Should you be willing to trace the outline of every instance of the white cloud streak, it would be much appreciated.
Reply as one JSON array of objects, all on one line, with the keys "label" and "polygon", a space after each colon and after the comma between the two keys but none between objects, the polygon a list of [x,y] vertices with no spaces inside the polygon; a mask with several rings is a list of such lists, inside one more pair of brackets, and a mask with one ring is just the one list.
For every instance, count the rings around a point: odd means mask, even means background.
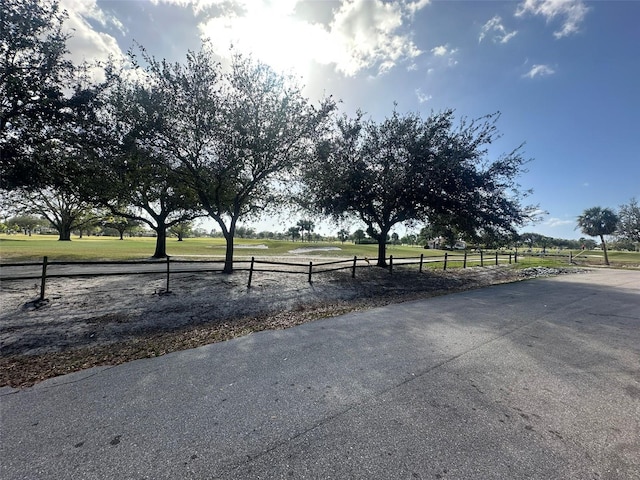
[{"label": "white cloud streak", "polygon": [[414,1],[409,1],[405,2],[406,8],[406,9],[412,17],[416,12],[417,12],[425,7],[431,3],[431,0],[412,0]]},{"label": "white cloud streak", "polygon": [[415,93],[419,103],[421,104],[425,103],[429,101],[433,98],[432,95],[425,94],[422,90],[422,89],[419,88],[415,90]]},{"label": "white cloud streak", "polygon": [[582,0],[526,0],[517,7],[515,15],[521,17],[529,14],[543,16],[548,23],[559,17],[563,19],[561,28],[554,32],[554,36],[559,39],[577,33],[580,29],[580,27],[590,9],[585,4]]},{"label": "white cloud streak", "polygon": [[533,79],[538,76],[542,77],[543,76],[547,76],[551,75],[555,73],[554,69],[547,65],[533,65],[529,72],[528,72],[522,76]]},{"label": "white cloud streak", "polygon": [[483,25],[479,38],[480,43],[487,35],[492,34],[492,39],[494,43],[506,44],[518,33],[517,30],[509,32],[502,23],[502,18],[499,16],[495,16]]},{"label": "white cloud streak", "polygon": [[557,227],[569,225],[575,225],[577,221],[573,220],[565,220],[558,218],[549,218],[545,223],[544,221],[544,225],[551,227]]}]

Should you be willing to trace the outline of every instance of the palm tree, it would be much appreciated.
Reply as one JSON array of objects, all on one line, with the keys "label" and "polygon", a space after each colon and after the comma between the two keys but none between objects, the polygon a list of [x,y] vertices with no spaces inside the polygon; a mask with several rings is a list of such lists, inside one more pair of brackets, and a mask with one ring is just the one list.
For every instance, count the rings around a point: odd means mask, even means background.
[{"label": "palm tree", "polygon": [[307,241],[309,241],[311,232],[314,230],[315,226],[314,222],[310,220],[304,219],[302,219],[297,222],[296,226],[299,227],[299,228],[302,233],[302,241],[304,241],[304,233],[306,230],[307,234]]},{"label": "palm tree", "polygon": [[586,210],[577,219],[578,226],[584,234],[595,237],[598,236],[600,237],[604,253],[605,264],[609,265],[608,255],[604,235],[608,235],[613,234],[616,230],[619,219],[613,210],[607,208],[593,207]]}]

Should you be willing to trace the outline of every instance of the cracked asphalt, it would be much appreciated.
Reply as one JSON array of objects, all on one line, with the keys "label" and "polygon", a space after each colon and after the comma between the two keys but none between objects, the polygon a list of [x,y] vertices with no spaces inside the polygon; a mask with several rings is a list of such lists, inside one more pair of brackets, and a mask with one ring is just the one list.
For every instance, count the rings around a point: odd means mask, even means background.
[{"label": "cracked asphalt", "polygon": [[100,367],[49,380],[24,390],[0,389],[0,479],[248,479],[252,478],[367,479],[640,479],[640,271],[601,270],[583,274],[530,280],[383,307],[322,320],[281,331],[266,331],[221,343],[112,367]]}]

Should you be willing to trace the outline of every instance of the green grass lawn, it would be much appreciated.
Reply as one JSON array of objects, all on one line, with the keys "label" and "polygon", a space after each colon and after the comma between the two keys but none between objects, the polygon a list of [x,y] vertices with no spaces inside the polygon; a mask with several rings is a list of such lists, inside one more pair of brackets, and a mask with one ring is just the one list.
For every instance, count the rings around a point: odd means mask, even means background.
[{"label": "green grass lawn", "polygon": [[[640,266],[640,252],[612,251],[608,251],[610,265],[616,267],[636,267]],[[602,250],[589,250],[585,251],[575,250],[570,252],[572,253],[574,263],[578,265],[605,265],[604,258],[604,254]],[[530,255],[519,257],[519,264],[530,263],[535,263],[544,266],[553,266],[567,263],[566,257],[556,257],[554,252],[546,256]],[[569,251],[563,251],[561,255],[569,255]]]},{"label": "green grass lawn", "polygon": [[[155,250],[155,238],[126,238],[122,241],[113,237],[92,237],[74,238],[69,242],[58,241],[56,235],[34,235],[30,237],[23,235],[0,235],[0,261],[40,261],[45,255],[51,260],[136,260],[150,258]],[[340,258],[362,257],[377,258],[377,245],[355,245],[351,243],[330,242],[314,243],[273,240],[236,239],[234,253],[236,257],[288,256],[292,250],[303,248],[308,249],[319,249],[309,251],[304,255],[326,256]],[[183,257],[210,257],[219,258],[224,256],[226,246],[223,238],[189,238],[179,243],[174,237],[167,240],[167,252],[170,256]],[[389,245],[386,254],[398,257],[419,257],[421,253],[428,255],[442,255],[442,251],[426,250],[419,247],[399,246]],[[341,250],[319,250],[328,247],[336,247]]]},{"label": "green grass lawn", "polygon": [[[150,258],[155,249],[155,238],[126,238],[121,241],[114,237],[94,237],[74,238],[69,242],[58,241],[56,235],[0,235],[0,261],[7,262],[39,261],[46,255],[51,261],[126,260],[140,260]],[[377,245],[372,244],[358,245],[351,243],[329,242],[313,243],[278,240],[235,239],[235,258],[279,256],[290,256],[292,250],[304,248],[318,250],[310,250],[303,255],[342,258],[362,257],[377,258]],[[223,238],[188,238],[181,242],[174,238],[167,239],[167,251],[170,256],[178,257],[211,258],[222,258],[225,253],[225,242]],[[445,251],[424,249],[418,246],[387,245],[387,257],[392,254],[395,258],[408,257],[430,256],[441,257]],[[541,256],[525,256],[519,254],[519,266],[523,267],[532,265],[549,266],[568,265],[567,257]],[[608,256],[612,265],[640,265],[640,253],[611,251]],[[604,264],[603,252],[599,250],[585,251],[577,260],[590,264]],[[485,265],[492,264],[493,253],[488,252],[485,257]],[[328,247],[336,247],[340,250],[321,250]],[[449,252],[450,255],[460,255],[464,252]],[[574,256],[581,252],[575,250]]]}]

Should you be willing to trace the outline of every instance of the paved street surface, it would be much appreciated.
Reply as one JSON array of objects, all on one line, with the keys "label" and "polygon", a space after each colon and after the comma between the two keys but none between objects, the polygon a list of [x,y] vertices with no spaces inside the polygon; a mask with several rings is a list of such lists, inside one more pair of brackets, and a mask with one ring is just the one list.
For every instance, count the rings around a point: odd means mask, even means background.
[{"label": "paved street surface", "polygon": [[373,479],[640,479],[640,271],[598,270],[591,273],[521,282],[358,312],[281,331],[262,332],[236,340],[118,366],[97,368],[55,379],[24,390],[0,389],[0,479],[249,479],[254,478]]}]

